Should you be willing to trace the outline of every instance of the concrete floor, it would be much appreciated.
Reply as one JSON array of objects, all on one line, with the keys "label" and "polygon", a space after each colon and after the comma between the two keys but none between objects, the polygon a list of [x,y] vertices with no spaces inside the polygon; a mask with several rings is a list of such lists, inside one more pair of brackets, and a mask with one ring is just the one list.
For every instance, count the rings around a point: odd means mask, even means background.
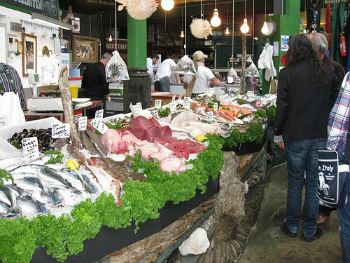
[{"label": "concrete floor", "polygon": [[241,263],[280,263],[286,262],[307,263],[312,262],[323,263],[334,263],[341,262],[341,254],[338,233],[338,221],[336,213],[333,212],[330,222],[323,226],[324,234],[321,239],[308,243],[301,240],[299,235],[297,238],[290,238],[282,234],[280,227],[283,221],[285,214],[285,210],[287,187],[287,174],[285,164],[271,169],[266,186],[264,200],[262,205],[257,223],[249,238],[247,246],[242,256],[238,262]]}]

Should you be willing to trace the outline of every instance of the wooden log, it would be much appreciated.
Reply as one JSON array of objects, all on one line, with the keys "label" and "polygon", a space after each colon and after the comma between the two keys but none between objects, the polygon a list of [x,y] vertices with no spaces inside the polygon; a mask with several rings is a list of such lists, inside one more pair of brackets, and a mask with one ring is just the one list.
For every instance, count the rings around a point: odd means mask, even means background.
[{"label": "wooden log", "polygon": [[65,66],[60,70],[59,77],[59,88],[61,96],[63,106],[65,122],[69,123],[70,124],[71,134],[71,138],[73,146],[78,147],[80,150],[82,147],[82,145],[76,125],[74,122],[74,115],[72,101],[71,95],[69,87],[68,76],[68,70],[67,66]]},{"label": "wooden log", "polygon": [[213,196],[212,198],[204,202],[200,205],[170,225],[159,232],[133,244],[117,251],[104,258],[102,262],[117,263],[126,262],[130,263],[135,262],[143,262],[141,263],[155,262],[161,253],[178,241],[181,236],[188,231],[190,227],[202,217],[208,210],[212,208],[216,198]]}]

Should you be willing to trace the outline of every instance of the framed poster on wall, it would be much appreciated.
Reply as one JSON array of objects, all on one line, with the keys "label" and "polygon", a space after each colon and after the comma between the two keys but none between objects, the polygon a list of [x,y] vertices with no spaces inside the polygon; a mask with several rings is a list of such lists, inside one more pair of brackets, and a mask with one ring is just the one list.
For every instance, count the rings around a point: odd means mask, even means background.
[{"label": "framed poster on wall", "polygon": [[30,72],[31,73],[36,73],[37,69],[37,37],[33,35],[22,33],[22,44],[23,48],[22,55],[22,68],[23,76],[28,76]]},{"label": "framed poster on wall", "polygon": [[72,61],[74,62],[89,63],[93,63],[98,61],[98,39],[96,38],[87,37],[75,35],[73,35],[72,38]]}]

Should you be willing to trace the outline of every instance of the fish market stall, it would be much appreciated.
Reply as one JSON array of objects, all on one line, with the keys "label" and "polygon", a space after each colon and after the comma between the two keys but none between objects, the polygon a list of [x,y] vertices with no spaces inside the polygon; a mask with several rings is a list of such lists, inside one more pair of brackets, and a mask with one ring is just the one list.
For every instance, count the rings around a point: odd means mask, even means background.
[{"label": "fish market stall", "polygon": [[[132,246],[137,250],[139,242],[149,236],[162,238],[164,243],[154,254],[152,258],[160,256],[169,246],[177,242],[188,229],[176,227],[180,224],[193,225],[205,215],[209,216],[215,203],[219,187],[218,180],[223,171],[241,171],[234,187],[242,187],[241,180],[247,180],[252,171],[245,171],[256,159],[233,161],[233,152],[223,153],[223,146],[230,150],[261,138],[263,145],[265,132],[268,122],[268,109],[273,105],[274,97],[242,97],[212,94],[199,98],[174,99],[170,104],[162,105],[162,101],[156,99],[154,108],[145,109],[139,104],[130,106],[131,114],[120,114],[105,118],[102,111],[96,112],[95,118],[90,120],[83,116],[74,120],[71,105],[63,104],[68,123],[62,123],[53,118],[30,122],[0,129],[1,149],[9,149],[0,153],[0,244],[0,259],[4,262],[64,262],[77,262],[98,260],[113,252]],[[165,233],[169,233],[170,229],[177,229],[176,236],[178,240],[167,241]],[[228,188],[221,182],[219,195],[227,196]],[[66,95],[64,88],[66,84],[62,79],[60,86],[63,99]],[[259,156],[266,159],[266,149],[262,147]]]}]

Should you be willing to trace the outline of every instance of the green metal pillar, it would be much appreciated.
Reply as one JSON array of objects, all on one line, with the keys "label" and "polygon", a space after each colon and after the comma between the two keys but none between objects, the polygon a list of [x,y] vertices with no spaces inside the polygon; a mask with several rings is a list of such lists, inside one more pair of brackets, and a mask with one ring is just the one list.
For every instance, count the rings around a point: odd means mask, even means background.
[{"label": "green metal pillar", "polygon": [[[273,18],[276,24],[276,32],[272,39],[273,42],[279,42],[279,52],[278,50],[279,55],[273,57],[275,67],[278,74],[280,67],[282,67],[280,60],[281,56],[284,55],[285,51],[281,51],[281,35],[286,35],[290,36],[298,34],[300,30],[299,26],[301,17],[300,14],[300,1],[292,0],[275,0],[273,1],[283,2],[283,14],[279,15],[274,15]],[[264,80],[262,90],[263,88],[263,95],[269,92],[270,83]]]},{"label": "green metal pillar", "polygon": [[146,68],[147,48],[147,20],[137,20],[132,18],[128,15],[127,24],[127,28],[128,46],[127,50],[128,68]]},{"label": "green metal pillar", "polygon": [[128,37],[127,58],[127,62],[129,73],[130,80],[124,82],[124,112],[130,112],[129,107],[130,103],[135,104],[141,101],[143,108],[147,108],[151,107],[151,81],[147,72],[147,66],[146,68],[147,60],[147,20],[138,20],[131,18],[129,15],[127,19],[127,25],[128,27],[127,31]]},{"label": "green metal pillar", "polygon": [[279,41],[279,56],[275,57],[274,61],[277,72],[279,72],[279,67],[282,66],[280,60],[281,56],[284,55],[285,51],[281,51],[281,35],[286,35],[290,36],[298,34],[300,30],[300,18],[301,20],[300,11],[300,1],[292,0],[282,0],[284,3],[284,15],[273,16],[275,23],[276,21],[277,28],[275,36],[273,37],[273,41]]}]

